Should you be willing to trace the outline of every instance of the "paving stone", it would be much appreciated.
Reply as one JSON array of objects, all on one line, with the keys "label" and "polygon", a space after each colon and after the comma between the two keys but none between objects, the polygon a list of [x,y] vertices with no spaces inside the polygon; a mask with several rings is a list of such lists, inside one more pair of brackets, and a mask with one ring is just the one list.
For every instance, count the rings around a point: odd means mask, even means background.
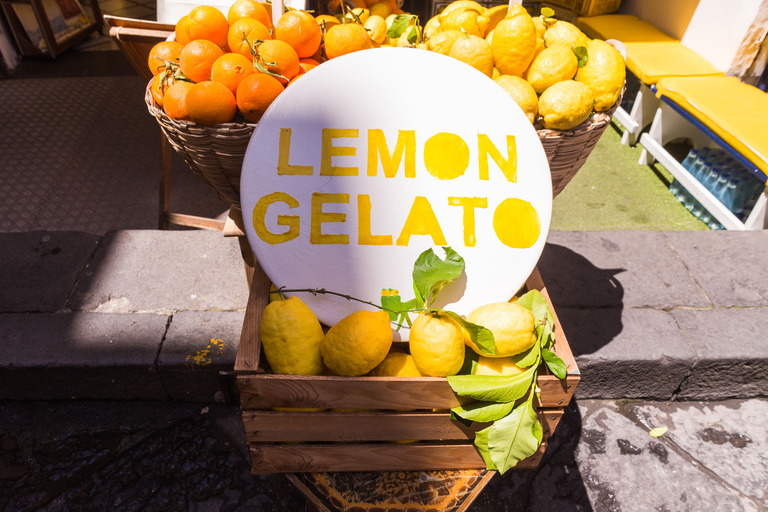
[{"label": "paving stone", "polygon": [[245,309],[248,291],[237,239],[225,237],[217,231],[171,231],[127,230],[108,233],[68,304],[72,310],[119,313],[222,310],[236,311]]},{"label": "paving stone", "polygon": [[768,329],[768,308],[746,308],[742,309],[678,310],[671,312],[696,351],[697,361],[691,374],[681,386],[679,399],[720,399],[737,397],[741,398],[768,396],[768,346],[765,342]]},{"label": "paving stone", "polygon": [[555,307],[644,307],[665,308],[678,306],[709,307],[711,303],[692,277],[678,255],[671,249],[662,233],[649,231],[621,231],[569,232],[551,231],[539,264],[539,268]]},{"label": "paving stone", "polygon": [[694,354],[671,315],[663,311],[648,309],[598,309],[592,310],[560,309],[558,316],[581,373],[581,381],[576,391],[577,398],[629,398],[670,399],[692,366]]},{"label": "paving stone", "polygon": [[768,282],[765,278],[765,256],[768,252],[768,231],[729,231],[705,232],[706,236],[692,232],[668,232],[664,233],[673,249],[679,254],[694,277],[715,305],[720,307],[743,306],[768,306]]},{"label": "paving stone", "polygon": [[209,402],[223,399],[227,391],[222,382],[219,371],[233,371],[245,313],[229,312],[181,312],[174,314],[158,358],[158,369],[166,389],[173,400]]},{"label": "paving stone", "polygon": [[0,233],[0,284],[0,312],[53,312],[62,308],[73,289],[78,277],[96,248],[101,237],[81,232],[56,232],[35,231],[20,233]]},{"label": "paving stone", "polygon": [[167,317],[153,314],[132,314],[128,315],[85,313],[42,314],[0,314],[0,399],[31,400],[86,398],[165,400],[167,396],[155,367],[156,355],[167,324]]}]

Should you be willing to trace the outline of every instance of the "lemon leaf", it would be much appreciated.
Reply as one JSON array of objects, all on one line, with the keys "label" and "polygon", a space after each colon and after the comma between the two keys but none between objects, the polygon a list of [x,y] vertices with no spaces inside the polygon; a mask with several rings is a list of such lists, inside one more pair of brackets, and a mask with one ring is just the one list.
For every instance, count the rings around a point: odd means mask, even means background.
[{"label": "lemon leaf", "polygon": [[414,264],[413,279],[416,296],[422,298],[425,305],[430,306],[441,289],[446,285],[461,275],[465,266],[464,259],[450,247],[442,247],[446,255],[444,260],[440,259],[431,248],[421,253]]},{"label": "lemon leaf", "polygon": [[560,379],[566,379],[567,369],[565,362],[558,356],[547,348],[542,348],[542,356],[544,361],[551,372]]},{"label": "lemon leaf", "polygon": [[451,409],[452,413],[464,419],[476,422],[490,422],[498,420],[508,415],[514,408],[514,402],[499,403],[497,402],[474,402],[465,407],[459,406]]},{"label": "lemon leaf", "polygon": [[519,354],[513,356],[514,361],[516,365],[522,368],[527,368],[535,364],[539,361],[540,350],[541,346],[539,341],[532,346],[528,349]]},{"label": "lemon leaf", "polygon": [[470,375],[474,374],[478,361],[480,356],[473,350],[465,350],[465,357],[464,362],[461,369],[459,370],[458,374],[463,375]]},{"label": "lemon leaf", "polygon": [[411,323],[407,311],[420,307],[417,299],[412,299],[404,303],[399,295],[393,295],[391,296],[381,296],[381,304],[384,309],[389,315],[392,322],[398,321],[398,331],[404,322],[408,322],[409,327]]},{"label": "lemon leaf", "polygon": [[487,469],[492,470],[496,470],[497,468],[494,463],[490,452],[488,440],[488,433],[492,427],[488,427],[475,433],[475,439],[474,443],[483,459],[486,464]]},{"label": "lemon leaf", "polygon": [[586,47],[582,46],[579,46],[572,49],[573,52],[576,56],[578,60],[578,67],[581,68],[585,66],[588,60],[588,52]]},{"label": "lemon leaf", "polygon": [[652,437],[656,438],[660,437],[666,433],[668,429],[667,427],[657,427],[649,431],[649,435]]},{"label": "lemon leaf", "polygon": [[483,354],[490,355],[495,355],[495,340],[492,331],[482,326],[475,324],[464,319],[456,313],[448,311],[440,310],[440,311],[448,316],[464,328],[469,335],[472,341],[480,350]]},{"label": "lemon leaf", "polygon": [[413,25],[411,29],[408,34],[407,39],[408,43],[412,44],[416,44],[418,41],[419,33],[416,25]]},{"label": "lemon leaf", "polygon": [[448,376],[447,380],[453,391],[458,395],[475,399],[479,401],[498,402],[513,402],[523,397],[529,390],[536,371],[537,366],[533,366],[521,374],[510,376],[495,376],[461,375]]},{"label": "lemon leaf", "polygon": [[393,39],[400,37],[404,33],[411,21],[416,15],[404,14],[398,14],[393,21],[389,28],[387,32],[387,36]]},{"label": "lemon leaf", "polygon": [[488,448],[493,462],[501,474],[513,467],[519,462],[536,453],[541,443],[543,435],[543,430],[533,406],[532,395],[527,401],[513,410],[511,414],[495,422],[490,428],[487,435]]}]

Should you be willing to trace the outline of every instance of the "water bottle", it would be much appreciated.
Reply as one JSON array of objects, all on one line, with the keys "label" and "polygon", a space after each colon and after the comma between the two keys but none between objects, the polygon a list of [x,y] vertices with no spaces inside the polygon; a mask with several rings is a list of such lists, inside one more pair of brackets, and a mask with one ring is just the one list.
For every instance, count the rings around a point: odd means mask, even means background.
[{"label": "water bottle", "polygon": [[721,170],[718,176],[718,180],[714,185],[712,191],[713,195],[719,200],[722,196],[730,180],[731,176],[729,170]]},{"label": "water bottle", "polygon": [[710,167],[708,172],[704,178],[702,182],[706,189],[712,192],[714,188],[718,181],[720,173],[720,169],[716,167]]},{"label": "water bottle", "polygon": [[707,165],[708,154],[700,152],[697,157],[694,161],[689,170],[690,174],[699,181],[701,182],[708,171],[706,163]]},{"label": "water bottle", "polygon": [[690,170],[697,159],[699,153],[697,149],[691,149],[681,164],[683,168],[690,171]]},{"label": "water bottle", "polygon": [[731,177],[728,182],[726,186],[721,190],[721,194],[718,198],[732,213],[737,214],[736,204],[735,206],[736,191],[738,186],[739,179],[735,177]]},{"label": "water bottle", "polygon": [[672,179],[674,180],[670,183],[669,190],[673,195],[676,199],[677,199],[681,189],[681,185],[677,179]]}]

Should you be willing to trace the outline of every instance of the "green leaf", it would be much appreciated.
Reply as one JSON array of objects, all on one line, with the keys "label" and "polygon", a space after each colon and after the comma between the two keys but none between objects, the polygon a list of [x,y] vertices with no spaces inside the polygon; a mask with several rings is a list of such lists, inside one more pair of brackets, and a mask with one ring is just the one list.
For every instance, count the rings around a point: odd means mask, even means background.
[{"label": "green leaf", "polygon": [[407,312],[408,311],[419,307],[417,299],[412,299],[404,303],[399,295],[382,295],[381,300],[381,305],[388,313],[391,321],[398,321],[398,330],[402,326],[403,322],[407,322],[410,327],[411,324],[410,318]]},{"label": "green leaf", "polygon": [[514,409],[514,402],[501,403],[495,402],[475,402],[464,407],[459,406],[452,409],[452,413],[464,419],[479,422],[490,422],[498,420],[509,414]]},{"label": "green leaf", "polygon": [[577,46],[579,47],[574,47],[572,51],[573,51],[576,56],[578,60],[578,67],[581,68],[585,66],[589,58],[587,48],[583,46]]},{"label": "green leaf", "polygon": [[543,435],[543,430],[533,407],[532,398],[514,409],[511,414],[497,421],[491,426],[487,436],[487,441],[492,461],[502,474],[522,460],[536,453],[541,443]]},{"label": "green leaf", "polygon": [[649,431],[649,435],[652,437],[656,438],[660,437],[666,433],[668,429],[667,427],[657,427]]},{"label": "green leaf", "polygon": [[565,362],[558,356],[547,348],[542,348],[542,355],[543,359],[550,371],[560,379],[566,379],[567,369]]},{"label": "green leaf", "polygon": [[448,376],[447,380],[453,391],[458,395],[472,398],[479,401],[500,402],[513,402],[523,397],[529,390],[536,371],[535,366],[520,374],[512,376],[494,376],[460,375]]},{"label": "green leaf", "polygon": [[387,32],[387,37],[393,38],[398,38],[404,33],[411,21],[415,16],[410,14],[398,14],[394,19]]},{"label": "green leaf", "polygon": [[418,42],[419,32],[416,24],[414,24],[411,29],[407,37],[407,40],[409,44],[415,44]]},{"label": "green leaf", "polygon": [[450,419],[456,421],[457,421],[468,427],[472,425],[473,421],[471,420],[465,419],[459,416],[451,410]]},{"label": "green leaf", "polygon": [[493,334],[490,330],[482,326],[477,325],[464,319],[454,312],[441,310],[440,311],[451,318],[465,329],[473,342],[483,354],[491,355],[495,355],[495,342]]},{"label": "green leaf", "polygon": [[545,7],[541,9],[541,15],[546,18],[550,18],[555,16],[555,12],[554,10],[550,8]]},{"label": "green leaf", "polygon": [[414,286],[417,290],[416,297],[422,296],[425,306],[430,306],[436,296],[444,286],[460,276],[464,268],[464,259],[450,247],[442,247],[446,254],[445,261],[436,256],[431,248],[423,252],[417,259],[414,265],[413,274]]},{"label": "green leaf", "polygon": [[538,363],[540,354],[540,344],[541,343],[537,342],[527,350],[517,355],[513,356],[514,363],[518,366],[522,368],[527,368],[532,366]]},{"label": "green leaf", "polygon": [[488,433],[492,427],[488,427],[475,433],[475,439],[474,443],[486,465],[487,469],[491,470],[495,470],[497,469],[492,459],[488,443]]},{"label": "green leaf", "polygon": [[473,375],[479,358],[479,355],[473,350],[465,350],[465,355],[464,362],[461,368],[458,373],[460,375]]}]

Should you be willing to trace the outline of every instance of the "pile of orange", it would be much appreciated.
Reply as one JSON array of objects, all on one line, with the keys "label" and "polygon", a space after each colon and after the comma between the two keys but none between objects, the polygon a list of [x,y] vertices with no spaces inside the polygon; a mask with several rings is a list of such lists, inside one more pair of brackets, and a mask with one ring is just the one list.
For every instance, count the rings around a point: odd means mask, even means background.
[{"label": "pile of orange", "polygon": [[[248,121],[258,122],[268,107],[283,90],[300,76],[329,59],[352,52],[379,46],[363,23],[371,14],[366,8],[355,9],[360,15],[345,11],[337,16],[321,15],[316,18],[307,12],[299,10],[287,10],[274,25],[270,3],[253,0],[235,0],[226,16],[215,7],[199,6],[180,19],[175,28],[175,40],[162,42],[153,47],[148,58],[148,66],[155,76],[150,88],[154,99],[172,119],[192,121],[206,126],[233,121],[238,112]],[[383,4],[377,8],[391,17],[397,16],[390,11],[399,10],[394,0],[378,0],[370,5]]]}]

